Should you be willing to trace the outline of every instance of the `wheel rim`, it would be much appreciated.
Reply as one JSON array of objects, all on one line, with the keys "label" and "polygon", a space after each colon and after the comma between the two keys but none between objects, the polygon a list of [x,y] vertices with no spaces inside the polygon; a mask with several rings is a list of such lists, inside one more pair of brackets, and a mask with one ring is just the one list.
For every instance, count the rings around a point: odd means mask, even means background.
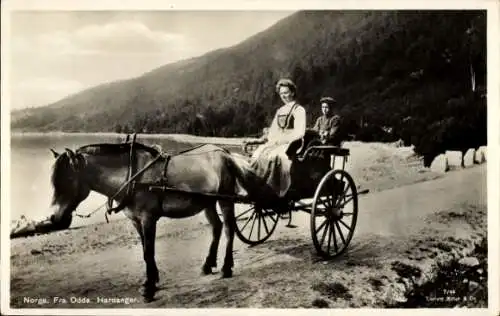
[{"label": "wheel rim", "polygon": [[[313,202],[311,214],[311,230],[313,242],[319,254],[325,258],[329,259],[337,256],[343,253],[346,249],[353,235],[357,219],[357,192],[354,182],[348,173],[342,170],[334,170],[326,174],[318,186]],[[337,180],[344,185],[335,187],[333,179]]]},{"label": "wheel rim", "polygon": [[270,237],[276,228],[279,218],[278,214],[272,210],[258,207],[259,206],[252,205],[252,206],[239,214],[236,215],[236,233],[240,240],[247,244],[254,245],[262,243]]}]

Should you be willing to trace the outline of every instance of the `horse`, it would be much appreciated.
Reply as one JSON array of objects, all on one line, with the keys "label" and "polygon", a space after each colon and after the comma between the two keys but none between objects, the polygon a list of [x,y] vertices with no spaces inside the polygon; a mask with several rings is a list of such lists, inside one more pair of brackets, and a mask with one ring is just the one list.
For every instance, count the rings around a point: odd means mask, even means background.
[{"label": "horse", "polygon": [[[116,144],[108,143],[87,145],[74,150],[66,148],[61,154],[51,149],[55,159],[51,179],[53,190],[52,206],[56,209],[50,219],[57,229],[64,229],[70,226],[73,211],[86,199],[91,191],[97,192],[119,203],[124,213],[132,222],[140,237],[143,249],[143,257],[146,267],[146,279],[142,285],[141,292],[146,302],[152,301],[158,289],[159,275],[155,259],[156,222],[162,217],[174,218],[187,218],[204,211],[212,230],[212,240],[201,272],[206,275],[212,274],[212,268],[216,267],[217,253],[223,225],[227,239],[224,262],[221,270],[223,279],[232,277],[233,259],[233,244],[235,229],[234,201],[221,199],[220,196],[235,196],[240,193],[242,183],[248,181],[248,174],[228,151],[220,147],[208,144],[176,155],[167,155],[155,148],[137,142]],[[146,184],[160,184],[183,191],[152,190],[136,188],[141,183]],[[215,203],[219,202],[224,224],[220,220]],[[135,188],[131,179],[137,183]],[[199,194],[183,193],[185,192],[201,193]]]}]

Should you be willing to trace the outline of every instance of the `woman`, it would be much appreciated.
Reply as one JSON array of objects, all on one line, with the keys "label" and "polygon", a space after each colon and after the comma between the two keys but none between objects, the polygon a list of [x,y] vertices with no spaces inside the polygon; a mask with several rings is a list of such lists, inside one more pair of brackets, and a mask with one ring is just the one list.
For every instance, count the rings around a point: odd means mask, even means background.
[{"label": "woman", "polygon": [[286,152],[290,143],[296,140],[300,140],[304,136],[306,128],[306,115],[305,110],[296,100],[296,85],[289,79],[280,79],[276,86],[276,90],[284,104],[277,110],[267,134],[256,141],[244,142],[247,144],[262,144],[253,154],[251,160],[251,166],[259,178],[263,179],[266,183],[279,197],[283,197],[289,189],[291,183],[290,176],[291,161]]}]

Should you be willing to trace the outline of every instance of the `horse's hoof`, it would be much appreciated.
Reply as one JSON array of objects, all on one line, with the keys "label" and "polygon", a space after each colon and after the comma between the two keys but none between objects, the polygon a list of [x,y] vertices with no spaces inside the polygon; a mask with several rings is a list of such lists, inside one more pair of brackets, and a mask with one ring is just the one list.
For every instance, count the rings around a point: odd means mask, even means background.
[{"label": "horse's hoof", "polygon": [[155,299],[154,300],[154,295],[150,295],[152,296],[143,296],[143,302],[145,303],[149,303],[154,301]]},{"label": "horse's hoof", "polygon": [[140,293],[143,297],[145,302],[150,302],[154,300],[155,293],[158,291],[158,287],[155,285],[151,285],[153,286],[145,286],[141,287],[139,291]]},{"label": "horse's hoof", "polygon": [[202,274],[205,275],[210,275],[214,272],[212,272],[212,267],[205,265],[204,265],[202,269]]},{"label": "horse's hoof", "polygon": [[156,291],[148,290],[143,290],[141,294],[142,294],[144,303],[148,303],[151,302],[155,300],[154,298],[155,294]]},{"label": "horse's hoof", "polygon": [[231,268],[230,270],[223,270],[222,273],[222,278],[231,278],[233,275]]}]

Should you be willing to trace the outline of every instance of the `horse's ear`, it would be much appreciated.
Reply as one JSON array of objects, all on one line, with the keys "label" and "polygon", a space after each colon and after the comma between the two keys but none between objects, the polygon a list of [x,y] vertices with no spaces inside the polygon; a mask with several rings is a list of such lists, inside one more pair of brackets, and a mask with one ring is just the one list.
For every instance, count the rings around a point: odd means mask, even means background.
[{"label": "horse's ear", "polygon": [[56,151],[51,148],[50,149],[50,150],[52,153],[54,157],[54,158],[58,158],[60,155],[60,154],[56,152]]},{"label": "horse's ear", "polygon": [[67,148],[65,148],[65,150],[69,158],[70,165],[74,168],[76,165],[76,158],[75,153],[71,150]]}]

